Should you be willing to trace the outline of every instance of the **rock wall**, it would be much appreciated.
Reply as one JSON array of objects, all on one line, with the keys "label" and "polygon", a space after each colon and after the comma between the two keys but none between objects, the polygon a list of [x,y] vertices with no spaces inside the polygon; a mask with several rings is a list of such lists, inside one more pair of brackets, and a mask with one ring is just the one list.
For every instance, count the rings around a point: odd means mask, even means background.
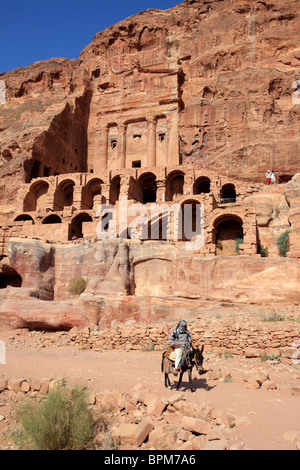
[{"label": "rock wall", "polygon": [[[0,75],[6,86],[6,104],[0,106],[0,175],[1,179],[0,200],[5,203],[7,209],[12,208],[16,196],[11,187],[41,175],[60,174],[100,169],[106,152],[111,151],[108,169],[116,168],[116,160],[124,157],[122,148],[128,151],[125,167],[130,167],[134,160],[143,160],[146,149],[144,129],[150,117],[157,116],[157,136],[165,136],[149,152],[148,161],[142,161],[142,165],[152,167],[188,163],[201,167],[216,169],[219,173],[262,181],[267,168],[273,169],[282,177],[291,176],[299,170],[299,76],[299,9],[297,0],[276,0],[272,2],[227,0],[206,2],[193,0],[184,2],[166,11],[151,9],[133,16],[98,33],[77,59],[69,60],[61,58],[44,61]],[[123,128],[113,127],[125,122],[129,125],[125,146],[118,148],[115,156],[113,141],[124,137]],[[109,134],[107,141],[102,136],[107,130]],[[151,119],[148,128],[154,129]],[[158,160],[153,162],[154,153]]]},{"label": "rock wall", "polygon": [[[10,317],[26,324],[30,303],[20,309],[10,303],[13,295],[44,306],[45,311],[51,310],[47,301],[76,303],[78,321],[97,323],[100,318],[156,318],[170,313],[170,306],[178,305],[186,311],[195,308],[194,301],[205,299],[241,302],[299,302],[299,175],[289,183],[259,191],[252,188],[247,196],[243,193],[242,209],[251,213],[251,243],[245,239],[243,257],[209,257],[216,252],[212,239],[205,259],[185,252],[173,244],[121,241],[48,244],[30,240],[9,240],[11,236],[22,236],[22,228],[28,236],[45,236],[44,228],[33,233],[33,220],[14,221],[16,206],[23,212],[37,212],[36,218],[41,223],[43,211],[61,210],[63,219],[71,223],[76,211],[87,208],[85,195],[99,203],[99,192],[77,185],[73,202],[69,198],[74,181],[60,189],[52,207],[43,185],[36,179],[66,177],[66,184],[71,173],[79,180],[92,175],[104,178],[103,191],[107,200],[116,205],[126,186],[132,199],[141,200],[141,185],[130,183],[130,172],[136,168],[152,170],[157,177],[157,196],[164,201],[167,186],[161,175],[171,175],[175,167],[190,166],[193,170],[210,171],[225,178],[236,178],[241,183],[264,183],[266,169],[274,169],[279,183],[287,182],[300,171],[299,34],[299,0],[275,0],[271,3],[254,0],[188,0],[166,11],[150,9],[133,16],[98,33],[76,60],[60,58],[44,61],[0,75],[6,86],[6,103],[0,106],[0,276],[8,270],[16,285],[22,281],[22,288],[1,292],[1,318]],[[70,280],[77,276],[85,278],[88,283],[85,293],[78,299],[71,296],[67,288]],[[279,258],[276,243],[279,233],[290,228],[288,259]],[[196,181],[187,172],[180,194],[188,194]],[[257,242],[269,249],[269,259],[257,258]],[[67,236],[68,226],[64,224],[56,234],[56,239]],[[23,184],[33,182],[24,206]],[[51,326],[64,324],[57,315],[55,321],[45,322]],[[206,228],[211,237],[213,231],[208,216]]]},{"label": "rock wall", "polygon": [[[48,292],[56,300],[71,299],[67,289],[70,279],[82,276],[87,282],[85,296],[114,296],[116,300],[124,296],[147,297],[166,297],[189,299],[207,299],[256,303],[299,301],[299,284],[300,268],[298,259],[280,258],[254,258],[250,256],[222,256],[203,258],[199,255],[189,253],[180,245],[171,245],[167,242],[145,242],[121,240],[87,241],[81,243],[51,244],[33,240],[11,239],[9,243],[10,250],[9,254],[11,265],[23,279],[23,287]],[[290,273],[287,279],[285,272]]]},{"label": "rock wall", "polygon": [[[299,127],[299,106],[291,100],[296,90],[292,86],[299,77],[299,18],[297,2],[276,1],[270,4],[260,2],[223,0],[210,2],[196,1],[184,2],[167,11],[148,10],[115,25],[96,35],[92,43],[85,48],[80,57],[94,74],[94,89],[89,130],[94,151],[97,142],[94,129],[101,120],[105,123],[107,116],[118,106],[120,120],[131,109],[138,118],[147,102],[153,113],[153,96],[166,93],[167,97],[161,100],[159,104],[169,102],[170,109],[175,114],[174,101],[178,101],[178,132],[182,162],[213,168],[232,174],[256,179],[262,178],[268,166],[278,171],[293,171],[299,168],[296,157],[299,152],[299,140],[296,134]],[[171,75],[165,86],[165,74],[177,73],[177,88]],[[95,112],[104,103],[103,113]]]},{"label": "rock wall", "polygon": [[[245,321],[233,319],[213,319],[209,323],[204,319],[194,319],[189,322],[189,330],[192,336],[195,348],[205,344],[205,352],[213,352],[219,354],[231,354],[251,358],[268,356],[272,357],[279,356],[284,363],[291,364],[292,358],[297,356],[297,348],[294,343],[298,341],[300,330],[297,322],[262,322],[257,315],[256,320],[252,319]],[[149,325],[118,325],[108,328],[91,328],[87,327],[82,329],[75,327],[69,332],[68,341],[81,349],[107,350],[111,349],[136,350],[148,351],[152,349],[162,351],[168,348],[168,339],[175,326],[173,322],[165,322]]]},{"label": "rock wall", "polygon": [[[9,246],[11,267],[22,277],[22,287],[1,290],[1,321],[16,325],[33,325],[53,329],[57,327],[68,329],[77,322],[82,325],[110,324],[114,321],[125,322],[130,319],[140,322],[151,322],[170,317],[185,316],[194,317],[201,308],[201,302],[206,301],[231,302],[243,304],[288,304],[300,302],[299,289],[300,268],[298,259],[282,258],[254,258],[250,256],[216,257],[204,258],[186,253],[176,245],[171,246],[167,243],[136,242],[119,240],[61,244],[53,245],[34,240],[10,239]],[[88,284],[83,294],[70,294],[69,283],[75,277],[84,278]]]}]

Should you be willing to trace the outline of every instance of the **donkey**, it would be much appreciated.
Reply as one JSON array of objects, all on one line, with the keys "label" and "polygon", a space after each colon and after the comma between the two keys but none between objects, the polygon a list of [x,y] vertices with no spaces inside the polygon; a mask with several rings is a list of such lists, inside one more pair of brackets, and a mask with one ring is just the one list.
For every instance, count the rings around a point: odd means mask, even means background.
[{"label": "donkey", "polygon": [[[192,370],[195,365],[197,370],[200,375],[205,373],[203,366],[204,357],[203,354],[204,348],[204,344],[201,349],[192,347],[191,351],[184,350],[182,360],[180,365],[181,369],[179,378],[176,389],[179,390],[184,372],[188,371],[190,390],[195,393],[195,390],[192,385]],[[164,351],[162,358],[161,369],[164,374],[164,383],[166,388],[171,387],[169,376],[170,372],[174,374],[174,362],[170,360],[166,355],[165,357],[166,351]],[[189,358],[186,356],[189,355]]]}]

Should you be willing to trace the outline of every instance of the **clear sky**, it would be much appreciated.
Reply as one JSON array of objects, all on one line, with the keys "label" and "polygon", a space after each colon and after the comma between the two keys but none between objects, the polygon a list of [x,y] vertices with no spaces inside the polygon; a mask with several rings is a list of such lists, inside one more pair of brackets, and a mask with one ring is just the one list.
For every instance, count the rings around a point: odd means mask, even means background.
[{"label": "clear sky", "polygon": [[84,47],[90,43],[96,33],[115,23],[149,8],[169,9],[182,2],[179,0],[112,0],[105,2],[101,0],[13,0],[0,0],[0,73],[9,71],[19,67],[23,67],[37,61],[49,59],[55,57],[77,58]]}]

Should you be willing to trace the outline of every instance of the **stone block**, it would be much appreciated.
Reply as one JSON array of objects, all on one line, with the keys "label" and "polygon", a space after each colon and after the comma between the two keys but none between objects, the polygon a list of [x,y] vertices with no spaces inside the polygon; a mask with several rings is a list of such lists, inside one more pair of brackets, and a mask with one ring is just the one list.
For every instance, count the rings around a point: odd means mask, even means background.
[{"label": "stone block", "polygon": [[253,358],[258,357],[260,356],[259,351],[255,348],[251,348],[249,347],[245,349],[245,357],[248,358]]},{"label": "stone block", "polygon": [[150,433],[154,428],[154,426],[152,422],[151,421],[147,419],[143,419],[137,426],[135,433],[134,439],[135,441],[135,445],[138,447],[147,439]]},{"label": "stone block", "polygon": [[20,392],[21,390],[22,383],[24,382],[24,379],[9,379],[7,385],[8,390],[16,392]]},{"label": "stone block", "polygon": [[25,393],[29,392],[31,388],[30,382],[29,384],[27,381],[24,381],[21,385],[21,391]]},{"label": "stone block", "polygon": [[41,387],[41,386],[40,382],[33,380],[30,382],[31,388],[31,390],[34,391],[39,391]]},{"label": "stone block", "polygon": [[262,383],[261,388],[261,389],[266,390],[273,390],[277,389],[277,385],[272,381],[270,380],[266,380],[266,381]]},{"label": "stone block", "polygon": [[152,415],[157,417],[161,415],[164,411],[166,408],[166,404],[163,403],[159,400],[155,399],[155,400],[149,402],[147,406],[147,413],[148,415]]},{"label": "stone block", "polygon": [[50,386],[49,382],[42,382],[41,385],[40,389],[40,393],[45,394],[47,394],[49,391]]},{"label": "stone block", "polygon": [[246,387],[248,389],[255,390],[253,389],[258,389],[260,388],[260,384],[254,379],[252,379],[247,382]]},{"label": "stone block", "polygon": [[181,424],[182,428],[188,431],[190,431],[196,434],[202,434],[206,435],[210,433],[211,431],[211,426],[208,422],[201,419],[187,416],[183,416],[182,419]]},{"label": "stone block", "polygon": [[138,424],[128,423],[122,423],[112,432],[111,436],[114,441],[121,445],[127,444],[134,445],[136,444],[136,433],[138,428]]}]

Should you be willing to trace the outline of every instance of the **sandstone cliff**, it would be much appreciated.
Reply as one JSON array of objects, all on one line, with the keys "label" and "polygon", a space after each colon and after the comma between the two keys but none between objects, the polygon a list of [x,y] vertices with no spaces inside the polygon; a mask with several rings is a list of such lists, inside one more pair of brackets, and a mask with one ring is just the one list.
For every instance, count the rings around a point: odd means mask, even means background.
[{"label": "sandstone cliff", "polygon": [[179,157],[182,162],[213,168],[221,172],[240,177],[262,180],[266,169],[271,167],[284,178],[299,171],[300,104],[297,90],[300,73],[299,4],[297,0],[265,2],[254,0],[238,0],[204,1],[185,1],[168,11],[148,10],[116,24],[97,34],[76,60],[52,59],[0,75],[6,86],[7,103],[0,106],[0,153],[1,201],[8,207],[13,204],[15,187],[37,174],[34,165],[37,160],[54,174],[67,173],[92,169],[97,148],[97,131],[102,118],[110,114],[116,119],[129,109],[132,116],[142,108],[150,110],[158,101],[174,107],[178,113],[178,133],[173,137],[179,144]]},{"label": "sandstone cliff", "polygon": [[[201,303],[206,301],[219,302],[232,302],[242,306],[246,304],[257,304],[266,305],[300,303],[299,286],[300,267],[298,259],[280,258],[254,258],[250,256],[230,257],[230,256],[203,258],[198,255],[189,255],[181,248],[175,245],[170,247],[167,243],[161,243],[114,240],[80,243],[75,245],[71,243],[53,245],[34,240],[12,239],[9,243],[11,266],[22,275],[23,283],[21,288],[12,287],[0,290],[0,325],[7,324],[17,327],[24,327],[52,329],[68,329],[74,326],[96,325],[100,322],[107,324],[114,322],[124,323],[129,319],[144,323],[183,316],[194,317],[201,314]],[[75,277],[84,278],[87,282],[87,287],[82,295],[69,293],[69,282]]]},{"label": "sandstone cliff", "polygon": [[[74,324],[97,323],[101,317],[155,319],[169,314],[172,309],[192,311],[201,299],[248,302],[299,302],[299,289],[300,227],[299,223],[300,77],[300,29],[299,0],[275,0],[271,2],[258,0],[188,0],[166,11],[150,9],[126,19],[98,33],[77,58],[70,60],[63,58],[50,59],[0,75],[6,86],[6,103],[0,105],[0,273],[12,278],[11,289],[2,289],[0,319],[13,318],[17,324],[68,328]],[[179,245],[160,242],[156,244],[114,240],[106,243],[93,241],[89,236],[85,243],[45,243],[23,237],[50,239],[58,225],[46,225],[52,215],[61,221],[55,240],[60,242],[68,240],[77,220],[82,235],[82,224],[96,224],[95,213],[98,204],[104,200],[118,206],[118,196],[127,195],[136,203],[143,202],[144,193],[153,198],[153,181],[157,190],[154,200],[171,202],[192,196],[205,204],[205,236],[210,244],[204,255],[184,253]],[[254,256],[218,256],[217,223],[238,220],[246,235],[241,251]],[[76,275],[87,279],[88,283],[85,293],[78,299],[70,297],[65,284]],[[278,258],[277,238],[286,229],[291,230],[289,241],[290,258]],[[222,186],[235,186],[233,205],[224,206],[220,198]],[[266,169],[275,169],[278,186],[264,186]],[[256,251],[259,245],[269,248],[269,258],[263,260]],[[19,309],[13,298],[26,300]],[[143,177],[151,169],[154,180]],[[52,317],[44,322],[47,312],[52,312]],[[8,242],[11,236],[22,238]],[[196,187],[200,181],[203,186],[200,191]]]}]

